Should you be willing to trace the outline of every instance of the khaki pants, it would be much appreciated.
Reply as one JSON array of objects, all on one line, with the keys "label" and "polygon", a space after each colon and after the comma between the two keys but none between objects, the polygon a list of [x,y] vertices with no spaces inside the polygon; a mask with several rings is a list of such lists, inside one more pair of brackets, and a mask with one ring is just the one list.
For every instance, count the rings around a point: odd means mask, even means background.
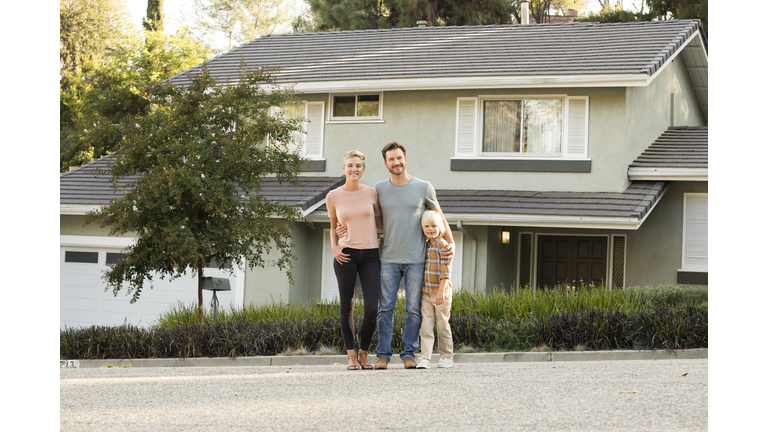
[{"label": "khaki pants", "polygon": [[435,298],[437,294],[427,293],[422,292],[422,300],[421,304],[422,322],[420,330],[421,354],[420,359],[426,359],[431,360],[434,343],[434,327],[437,326],[438,344],[438,350],[442,358],[452,359],[453,351],[453,346],[452,335],[449,323],[452,295],[451,288],[446,288],[444,296],[446,302],[442,305],[435,305]]}]

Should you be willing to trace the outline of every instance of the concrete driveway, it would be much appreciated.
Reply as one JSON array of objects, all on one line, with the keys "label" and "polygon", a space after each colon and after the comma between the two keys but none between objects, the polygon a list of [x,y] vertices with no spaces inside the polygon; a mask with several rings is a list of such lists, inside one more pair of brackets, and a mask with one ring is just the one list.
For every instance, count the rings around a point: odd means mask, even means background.
[{"label": "concrete driveway", "polygon": [[407,370],[394,363],[387,371],[347,371],[340,365],[306,366],[188,367],[65,369],[60,370],[60,431],[227,431],[260,430],[317,431],[348,430],[425,430],[618,431],[706,431],[708,427],[708,360],[679,360],[595,361],[519,363],[458,363],[451,369]]}]

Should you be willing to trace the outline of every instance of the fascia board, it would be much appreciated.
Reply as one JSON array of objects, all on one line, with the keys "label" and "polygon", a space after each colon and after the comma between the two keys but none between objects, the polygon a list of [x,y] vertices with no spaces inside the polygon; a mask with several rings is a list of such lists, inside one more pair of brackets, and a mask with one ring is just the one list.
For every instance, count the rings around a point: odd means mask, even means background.
[{"label": "fascia board", "polygon": [[566,216],[526,215],[497,215],[475,214],[446,213],[445,216],[448,221],[460,221],[465,225],[485,225],[531,227],[594,229],[606,229],[637,230],[642,222],[635,218],[610,218]]},{"label": "fascia board", "polygon": [[69,247],[110,247],[123,248],[131,246],[136,243],[136,238],[132,237],[92,236],[66,235],[60,235],[60,246]]},{"label": "fascia board", "polygon": [[89,213],[102,207],[103,206],[97,205],[89,205],[67,204],[60,204],[60,215],[84,215]]},{"label": "fascia board", "polygon": [[628,171],[629,180],[648,181],[708,181],[708,168],[630,168]]},{"label": "fascia board", "polygon": [[[654,74],[647,78],[647,83],[644,85],[649,85],[659,75],[678,55],[682,53],[685,48],[694,40],[698,38],[701,45],[703,43],[701,39],[700,33],[698,30],[693,34],[673,53],[671,57],[666,60],[662,65]],[[701,49],[708,63],[708,59],[706,49],[705,51],[702,45],[700,49]]]},{"label": "fascia board", "polygon": [[[637,230],[642,222],[635,218],[610,218],[563,216],[529,215],[499,215],[452,213],[445,213],[446,220],[450,223],[460,221],[464,225],[481,225],[535,227],[566,228],[616,229],[629,230]],[[306,218],[313,222],[329,222],[328,212],[316,212]]]},{"label": "fascia board", "polygon": [[[296,92],[305,93],[320,93],[344,91],[348,92],[361,91],[437,90],[453,89],[516,88],[552,88],[575,87],[627,87],[646,86],[648,82],[648,74],[611,74],[609,75],[519,76],[462,77],[387,79],[330,81],[290,83],[284,86],[292,86]],[[276,85],[282,88],[284,85]]]},{"label": "fascia board", "polygon": [[305,210],[302,210],[301,215],[302,218],[305,218],[313,212],[318,208],[325,204],[326,200],[324,197],[323,199],[318,202]]}]

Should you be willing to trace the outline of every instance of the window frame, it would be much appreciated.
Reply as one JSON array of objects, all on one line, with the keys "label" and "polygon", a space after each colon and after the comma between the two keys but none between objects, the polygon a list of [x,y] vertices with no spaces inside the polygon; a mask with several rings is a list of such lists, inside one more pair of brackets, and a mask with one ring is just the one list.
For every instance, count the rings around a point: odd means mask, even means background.
[{"label": "window frame", "polygon": [[[571,160],[584,161],[589,160],[588,142],[589,110],[589,96],[570,96],[566,94],[558,94],[540,95],[525,94],[515,95],[505,94],[503,95],[481,95],[469,97],[457,97],[457,106],[455,159],[498,160]],[[483,144],[483,136],[485,124],[484,102],[509,100],[520,101],[531,100],[552,100],[559,99],[563,101],[561,139],[561,148],[559,153],[542,153],[484,152],[482,148]],[[571,128],[577,125],[571,125],[571,102],[583,101],[584,105],[583,141],[583,150],[579,153],[575,153],[571,147],[570,138]],[[471,141],[471,146],[467,146],[466,137],[462,143],[461,133],[467,136],[468,132],[464,129],[469,125],[462,123],[462,116],[466,117],[469,113],[465,105],[462,112],[462,102],[474,102],[474,122]]]},{"label": "window frame", "polygon": [[[383,123],[383,107],[384,103],[383,92],[356,92],[350,93],[330,93],[329,97],[327,117],[327,123]],[[368,95],[377,95],[379,98],[379,108],[377,116],[357,116],[357,108],[359,96],[366,96]],[[339,96],[344,97],[355,96],[355,116],[334,116],[334,98]]]}]

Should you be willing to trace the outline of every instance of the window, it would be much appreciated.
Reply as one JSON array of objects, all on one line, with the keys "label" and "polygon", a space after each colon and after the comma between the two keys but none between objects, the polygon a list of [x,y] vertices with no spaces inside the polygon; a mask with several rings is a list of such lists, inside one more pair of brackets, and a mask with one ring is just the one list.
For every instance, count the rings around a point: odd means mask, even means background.
[{"label": "window", "polygon": [[331,110],[330,117],[331,121],[362,121],[381,120],[382,116],[382,94],[379,93],[375,94],[337,95],[331,95]]},{"label": "window", "polygon": [[708,272],[708,193],[686,193],[684,196],[684,212],[683,245],[682,270],[689,271]]},{"label": "window", "polygon": [[[587,154],[588,97],[564,96],[485,96],[457,98],[456,151],[452,166],[452,170],[563,171],[589,172],[591,168]],[[526,164],[514,163],[499,164],[499,160],[524,160]],[[556,160],[576,162],[553,164]],[[481,161],[491,159],[496,162],[485,163]],[[531,160],[545,160],[538,163]]]},{"label": "window", "polygon": [[314,160],[323,160],[323,144],[324,124],[323,120],[324,110],[324,102],[320,101],[312,101],[308,102],[304,102],[298,105],[291,105],[273,108],[273,114],[281,113],[289,119],[303,119],[302,124],[302,131],[296,131],[292,133],[292,141],[288,146],[293,150],[300,150],[302,155]]},{"label": "window", "polygon": [[539,100],[483,100],[483,130],[481,155],[560,154],[562,149],[562,133],[563,99],[543,99]]},{"label": "window", "polygon": [[98,263],[98,252],[89,252],[69,251],[65,251],[65,262],[70,263],[85,263],[94,264]]}]

